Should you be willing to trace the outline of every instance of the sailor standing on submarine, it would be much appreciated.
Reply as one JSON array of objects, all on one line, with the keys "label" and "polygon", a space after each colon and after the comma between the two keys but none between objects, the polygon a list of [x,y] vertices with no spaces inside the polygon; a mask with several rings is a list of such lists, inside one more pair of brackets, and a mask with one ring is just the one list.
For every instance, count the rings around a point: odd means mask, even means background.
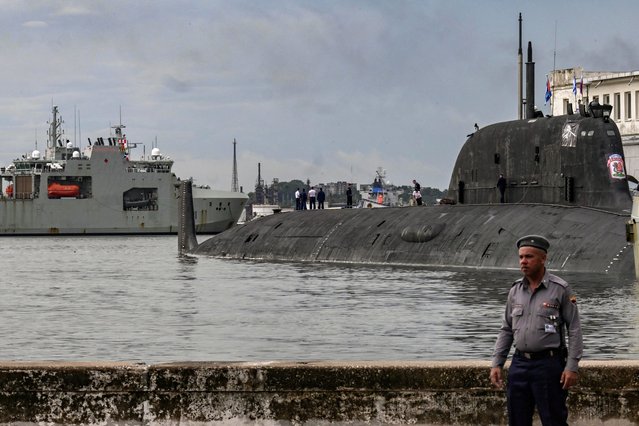
[{"label": "sailor standing on submarine", "polygon": [[[546,255],[550,244],[543,236],[530,235],[517,240],[520,269],[525,276],[515,282],[509,292],[504,316],[493,354],[490,375],[491,384],[503,389],[502,369],[511,347],[516,347],[508,373],[507,401],[510,426],[531,425],[536,405],[543,426],[567,425],[568,410],[566,406],[567,392],[578,380],[578,364],[582,356],[583,344],[579,315],[574,294],[566,281],[548,272],[545,267]],[[566,347],[566,332],[569,340]]]}]

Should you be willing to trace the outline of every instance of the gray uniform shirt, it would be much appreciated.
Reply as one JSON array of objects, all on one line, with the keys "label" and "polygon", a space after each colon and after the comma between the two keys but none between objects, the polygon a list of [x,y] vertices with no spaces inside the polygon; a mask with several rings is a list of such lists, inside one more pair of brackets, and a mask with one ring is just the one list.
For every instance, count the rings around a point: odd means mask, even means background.
[{"label": "gray uniform shirt", "polygon": [[578,363],[582,356],[583,348],[583,341],[576,299],[569,285],[562,279],[546,271],[541,283],[533,294],[530,289],[526,278],[519,279],[513,285],[509,292],[505,313],[492,357],[492,367],[503,366],[510,350],[514,343],[515,348],[523,352],[536,352],[565,346],[565,330],[568,337],[568,356],[566,370],[578,371]]}]

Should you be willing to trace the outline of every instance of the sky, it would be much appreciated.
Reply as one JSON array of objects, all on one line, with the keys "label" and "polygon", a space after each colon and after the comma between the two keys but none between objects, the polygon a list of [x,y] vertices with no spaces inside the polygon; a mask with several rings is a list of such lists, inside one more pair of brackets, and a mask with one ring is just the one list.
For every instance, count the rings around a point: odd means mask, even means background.
[{"label": "sky", "polygon": [[537,107],[548,114],[549,107],[544,105],[545,75],[555,69],[583,66],[586,71],[634,71],[639,69],[636,27],[639,5],[636,0],[597,1],[397,0],[192,0],[0,0],[0,130],[0,164],[4,165],[37,147],[43,152],[52,104],[59,106],[67,139],[84,148],[88,138],[108,137],[112,125],[123,122],[128,141],[139,143],[134,159],[156,147],[175,161],[174,173],[218,189],[231,190],[234,139],[236,140],[239,185],[248,193],[255,187],[260,162],[263,181],[310,180],[311,184],[341,181],[371,183],[379,166],[385,170],[388,183],[410,186],[415,178],[425,187],[447,189],[457,154],[474,127],[518,118],[517,81],[518,15],[522,12],[524,53],[531,40],[536,71],[535,94]]}]

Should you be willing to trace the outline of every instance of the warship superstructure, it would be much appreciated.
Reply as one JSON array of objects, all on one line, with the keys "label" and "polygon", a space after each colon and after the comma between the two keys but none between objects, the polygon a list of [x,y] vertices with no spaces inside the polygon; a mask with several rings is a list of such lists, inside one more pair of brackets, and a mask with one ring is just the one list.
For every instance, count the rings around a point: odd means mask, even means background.
[{"label": "warship superstructure", "polygon": [[[121,124],[113,126],[114,135],[106,139],[98,138],[82,150],[62,138],[62,125],[57,106],[53,106],[44,156],[36,149],[0,169],[3,190],[0,200],[0,235],[103,234],[177,234],[179,188],[181,181],[172,171],[173,160],[162,154],[157,147],[153,148],[150,156],[133,161],[132,154],[137,145],[127,140]],[[240,192],[214,190],[206,186],[192,185],[196,229],[198,233],[212,234],[221,232],[236,224],[248,197]]]}]

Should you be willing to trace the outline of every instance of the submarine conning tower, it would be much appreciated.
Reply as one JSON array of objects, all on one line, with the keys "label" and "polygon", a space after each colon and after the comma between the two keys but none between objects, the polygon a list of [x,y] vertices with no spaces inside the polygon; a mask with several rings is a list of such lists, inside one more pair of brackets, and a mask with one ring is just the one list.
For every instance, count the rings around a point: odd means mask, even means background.
[{"label": "submarine conning tower", "polygon": [[617,212],[629,212],[632,202],[625,170],[625,159],[620,134],[616,124],[608,118],[611,109],[610,105],[600,105],[592,102],[588,112],[551,117],[538,117],[494,124],[481,129],[470,135],[460,152],[453,170],[448,190],[449,198],[461,204],[475,204],[500,203],[500,195],[496,185],[500,173],[506,178],[505,203],[532,203],[565,205],[597,208]]}]

